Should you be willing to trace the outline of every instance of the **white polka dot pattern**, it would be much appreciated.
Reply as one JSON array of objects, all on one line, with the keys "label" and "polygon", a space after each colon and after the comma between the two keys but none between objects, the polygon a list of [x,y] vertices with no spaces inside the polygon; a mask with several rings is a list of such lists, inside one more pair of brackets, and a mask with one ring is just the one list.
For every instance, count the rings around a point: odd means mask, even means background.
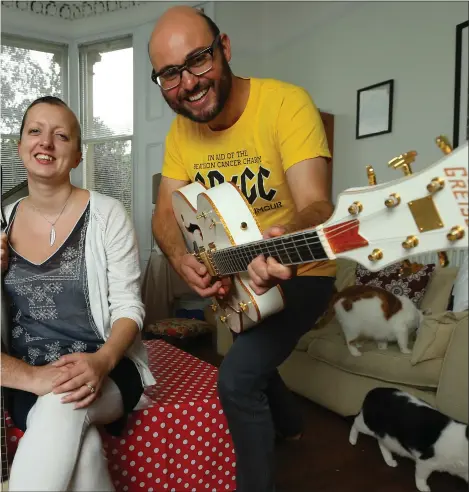
[{"label": "white polka dot pattern", "polygon": [[[236,489],[235,476],[235,454],[224,414],[221,409],[216,390],[217,368],[161,340],[144,341],[147,348],[150,368],[156,380],[156,385],[148,388],[145,393],[151,401],[150,407],[132,413],[129,417],[126,428],[120,437],[111,436],[103,431],[102,435],[112,479],[118,492],[155,491],[232,491]],[[22,431],[10,427],[8,431],[10,439],[11,451],[15,450]]]}]

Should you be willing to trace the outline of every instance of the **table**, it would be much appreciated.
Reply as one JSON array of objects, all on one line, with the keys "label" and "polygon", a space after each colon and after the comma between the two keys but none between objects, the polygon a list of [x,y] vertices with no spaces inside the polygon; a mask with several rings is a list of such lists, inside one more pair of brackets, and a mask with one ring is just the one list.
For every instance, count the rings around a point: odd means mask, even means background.
[{"label": "table", "polygon": [[[148,349],[150,369],[158,383],[145,391],[149,407],[132,412],[122,436],[118,437],[111,436],[102,430],[103,441],[112,478],[118,492],[155,491],[232,491],[236,489],[235,474],[236,464],[233,446],[225,418],[218,399],[216,387],[217,368],[161,340],[144,341]],[[7,430],[9,445],[14,453],[17,442],[21,437],[21,431],[13,427],[10,419]]]}]

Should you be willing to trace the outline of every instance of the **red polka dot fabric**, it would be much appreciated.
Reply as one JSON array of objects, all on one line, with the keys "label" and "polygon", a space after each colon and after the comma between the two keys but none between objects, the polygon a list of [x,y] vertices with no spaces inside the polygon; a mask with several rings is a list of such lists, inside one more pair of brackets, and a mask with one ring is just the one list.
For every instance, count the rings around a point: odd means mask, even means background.
[{"label": "red polka dot fabric", "polygon": [[[103,431],[102,436],[112,478],[117,491],[127,492],[146,491],[232,491],[236,490],[235,473],[235,456],[232,442],[224,415],[219,402],[216,389],[217,368],[161,340],[145,341],[148,351],[150,368],[156,380],[156,384],[146,390],[149,406],[144,409],[135,411],[130,415],[126,428],[120,437],[111,436]],[[14,453],[21,432],[8,421],[9,446]]]}]

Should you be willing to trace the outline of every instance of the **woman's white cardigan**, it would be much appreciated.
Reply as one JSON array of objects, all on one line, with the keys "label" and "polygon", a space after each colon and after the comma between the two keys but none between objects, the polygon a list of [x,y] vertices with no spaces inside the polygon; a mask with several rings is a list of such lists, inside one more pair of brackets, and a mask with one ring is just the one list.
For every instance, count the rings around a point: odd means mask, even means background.
[{"label": "woman's white cardigan", "polygon": [[[129,318],[135,321],[141,332],[145,313],[141,299],[139,254],[133,226],[122,204],[118,200],[90,190],[90,217],[86,235],[85,250],[88,284],[88,300],[94,321],[105,341],[109,338],[113,323],[120,318]],[[139,334],[126,354],[137,366],[144,386],[154,385],[155,381],[149,369],[147,353]],[[8,223],[16,202],[5,207],[5,216]]]}]

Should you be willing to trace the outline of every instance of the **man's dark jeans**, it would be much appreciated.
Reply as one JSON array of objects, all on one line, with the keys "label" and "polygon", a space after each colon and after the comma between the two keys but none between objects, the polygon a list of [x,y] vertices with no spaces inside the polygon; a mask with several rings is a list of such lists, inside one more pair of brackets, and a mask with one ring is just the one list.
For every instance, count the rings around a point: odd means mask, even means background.
[{"label": "man's dark jeans", "polygon": [[[221,403],[228,422],[235,449],[237,464],[237,492],[270,492],[274,490],[274,451],[275,431],[284,436],[294,436],[302,431],[301,415],[293,396],[279,375],[277,368],[291,353],[302,335],[312,328],[315,322],[326,310],[334,288],[334,278],[328,277],[301,276],[293,278],[281,284],[284,293],[286,306],[284,310],[267,318],[255,327],[234,337],[234,343],[226,355],[219,369],[218,390]],[[304,377],[312,377],[306,373]]]}]

